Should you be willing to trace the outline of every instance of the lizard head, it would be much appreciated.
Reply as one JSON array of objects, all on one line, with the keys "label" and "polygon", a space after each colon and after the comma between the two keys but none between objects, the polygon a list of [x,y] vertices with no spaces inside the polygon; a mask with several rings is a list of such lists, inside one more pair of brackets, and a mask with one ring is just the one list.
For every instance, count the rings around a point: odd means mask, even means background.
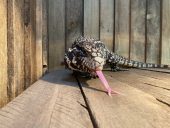
[{"label": "lizard head", "polygon": [[101,70],[102,70],[105,63],[105,59],[100,57],[95,57],[94,60],[95,65],[95,69],[96,71]]}]

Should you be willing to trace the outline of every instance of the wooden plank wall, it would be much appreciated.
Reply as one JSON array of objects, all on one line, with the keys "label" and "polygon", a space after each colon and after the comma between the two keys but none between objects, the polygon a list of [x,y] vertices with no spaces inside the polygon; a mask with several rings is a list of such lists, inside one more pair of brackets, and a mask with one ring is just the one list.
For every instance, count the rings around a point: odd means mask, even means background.
[{"label": "wooden plank wall", "polygon": [[66,49],[69,47],[76,37],[80,35],[84,35],[89,37],[93,37],[99,39],[103,41],[109,49],[125,57],[135,60],[145,62],[161,64],[170,64],[170,40],[169,35],[170,31],[170,17],[169,19],[170,11],[169,9],[170,3],[168,0],[107,0],[67,0],[63,1],[53,0],[48,0],[49,6],[48,28],[49,34],[49,69],[52,70],[65,67],[60,65],[63,60],[65,48]]},{"label": "wooden plank wall", "polygon": [[66,0],[66,10],[65,14],[66,20],[65,19],[66,23],[65,22],[66,26],[66,48],[67,48],[71,47],[72,43],[75,39],[77,37],[82,35],[83,33],[83,16],[82,18],[83,12],[83,7],[82,9],[83,4],[83,0]]},{"label": "wooden plank wall", "polygon": [[146,0],[132,0],[131,3],[131,18],[130,16],[131,20],[131,29],[130,27],[131,31],[131,35],[129,36],[131,36],[130,45],[131,46],[130,49],[130,58],[134,60],[141,61],[145,61],[145,23],[146,7]]},{"label": "wooden plank wall", "polygon": [[43,61],[42,59],[43,63],[42,61],[43,67],[43,73],[44,75],[47,71],[48,67],[48,35],[47,37],[48,33],[48,28],[47,30],[48,20],[47,21],[48,16],[47,14],[48,14],[47,8],[48,10],[48,6],[47,2],[48,4],[47,0],[42,0],[42,49],[43,53],[42,51]]},{"label": "wooden plank wall", "polygon": [[129,58],[130,54],[129,56],[130,49],[128,48],[130,47],[129,43],[130,39],[129,34],[130,26],[129,21],[130,23],[130,0],[116,0],[115,3],[115,29],[114,27],[115,32],[114,49],[118,54],[120,54],[125,57]]},{"label": "wooden plank wall", "polygon": [[8,3],[8,30],[9,32],[7,33],[8,39],[8,76],[9,82],[8,80],[9,88],[8,93],[9,99],[12,99],[22,92],[24,89],[24,42],[23,44],[24,40],[24,1],[22,0],[9,0]]},{"label": "wooden plank wall", "polygon": [[160,14],[161,4],[161,0],[148,0],[146,4],[147,4],[146,12],[147,14],[146,18],[147,20],[146,25],[147,29],[146,34],[146,43],[147,41],[146,48],[146,55],[145,57],[147,62],[154,63],[158,63],[160,62],[159,58],[160,60],[160,42],[161,44],[160,39],[160,23],[161,19],[160,21],[161,16]]},{"label": "wooden plank wall", "polygon": [[1,104],[6,104],[8,99],[7,96],[7,78],[8,80],[7,71],[7,4],[6,0],[0,0],[0,18],[1,16],[0,21],[1,26],[0,29],[0,65],[1,63],[0,70],[0,81],[1,79],[0,86],[0,104],[3,105]]},{"label": "wooden plank wall", "polygon": [[114,1],[112,0],[101,0],[100,3],[100,39],[105,42],[106,45],[109,49],[110,50],[112,51],[113,49],[113,40],[114,42],[113,38],[114,40],[113,36],[114,32],[113,34],[114,26]]},{"label": "wooden plank wall", "polygon": [[100,36],[100,32],[99,34],[100,30],[99,26],[100,24],[100,0],[84,0],[84,35],[87,36],[92,37],[97,39],[101,38],[98,36]]},{"label": "wooden plank wall", "polygon": [[170,64],[170,35],[169,37],[170,33],[170,1],[168,0],[163,0],[162,3],[162,32],[161,30],[162,34],[162,38],[161,42],[162,40],[161,51],[161,62],[163,63]]},{"label": "wooden plank wall", "polygon": [[43,52],[42,47],[42,42],[47,39],[42,37],[43,30],[42,27],[45,29],[48,26],[43,27],[44,20],[42,20],[42,0],[37,1],[33,0],[0,0],[0,10],[1,8],[0,17],[0,22],[1,26],[0,31],[0,65],[1,63],[0,70],[0,107],[10,101],[17,96],[24,90],[28,87],[40,77],[42,76],[43,65],[42,61],[45,55],[42,55]]},{"label": "wooden plank wall", "polygon": [[35,24],[36,22],[36,34],[35,32],[36,36],[36,43],[35,41],[36,45],[36,70],[37,68],[36,72],[36,76],[37,78],[41,77],[43,70],[42,71],[43,67],[42,68],[43,64],[43,55],[42,50],[43,52],[42,37],[42,27],[43,23],[42,16],[43,18],[42,11],[43,11],[42,8],[43,4],[42,0],[36,0],[35,3],[36,1],[35,5],[36,3],[36,12],[35,10],[36,14],[36,16],[35,20],[36,18]]},{"label": "wooden plank wall", "polygon": [[[52,70],[57,69],[55,68],[60,68],[61,66],[60,64],[63,59],[66,45],[65,47],[65,4],[64,0],[49,0],[48,3],[48,9],[49,7],[48,14],[48,25],[49,49],[49,56],[48,60],[49,64],[49,69]],[[57,12],[59,13],[56,13]]]}]

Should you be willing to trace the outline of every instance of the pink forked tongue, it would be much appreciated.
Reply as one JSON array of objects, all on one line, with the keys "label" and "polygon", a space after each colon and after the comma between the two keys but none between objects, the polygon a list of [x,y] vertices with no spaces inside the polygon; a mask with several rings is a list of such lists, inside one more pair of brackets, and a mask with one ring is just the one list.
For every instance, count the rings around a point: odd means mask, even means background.
[{"label": "pink forked tongue", "polygon": [[113,91],[109,85],[106,79],[105,78],[105,77],[102,72],[103,71],[96,71],[97,74],[99,78],[102,82],[107,91],[109,96],[111,96],[111,94],[112,92],[118,94],[122,94],[116,91]]}]

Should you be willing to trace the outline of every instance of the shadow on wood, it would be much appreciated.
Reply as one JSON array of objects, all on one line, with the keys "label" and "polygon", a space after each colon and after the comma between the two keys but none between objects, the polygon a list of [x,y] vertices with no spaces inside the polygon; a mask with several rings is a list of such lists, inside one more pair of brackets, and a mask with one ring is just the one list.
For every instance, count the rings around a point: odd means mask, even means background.
[{"label": "shadow on wood", "polygon": [[59,71],[55,71],[50,73],[35,83],[25,91],[19,96],[0,110],[0,127],[3,128],[40,128],[49,128],[47,127],[54,128],[52,127],[61,128],[67,128],[65,127],[72,128],[92,128],[92,124],[82,96],[78,86],[74,79],[69,71],[65,70],[61,70]]}]

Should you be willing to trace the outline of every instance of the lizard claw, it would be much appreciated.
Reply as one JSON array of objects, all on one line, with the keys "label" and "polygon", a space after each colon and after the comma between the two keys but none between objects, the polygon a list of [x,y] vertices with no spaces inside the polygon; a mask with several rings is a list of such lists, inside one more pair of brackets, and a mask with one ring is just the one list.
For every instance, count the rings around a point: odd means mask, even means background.
[{"label": "lizard claw", "polygon": [[110,88],[106,90],[108,91],[107,92],[110,97],[112,94],[125,95],[117,91],[113,90]]},{"label": "lizard claw", "polygon": [[111,96],[113,91],[112,90],[110,87],[108,90],[107,88],[107,92],[109,96]]}]

